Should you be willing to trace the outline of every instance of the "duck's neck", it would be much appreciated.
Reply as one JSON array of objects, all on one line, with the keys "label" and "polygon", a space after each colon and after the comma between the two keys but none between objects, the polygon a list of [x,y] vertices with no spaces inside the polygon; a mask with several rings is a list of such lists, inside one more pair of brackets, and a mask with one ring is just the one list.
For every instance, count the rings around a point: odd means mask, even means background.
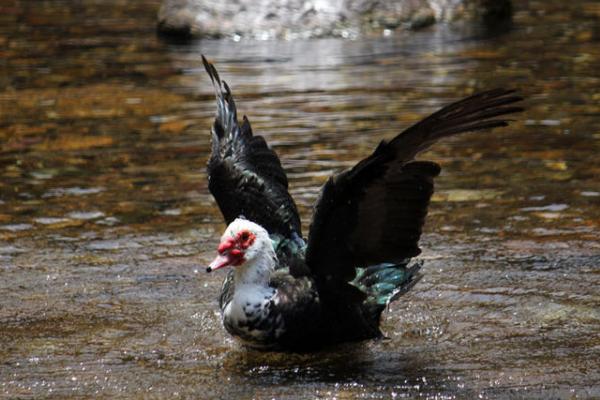
[{"label": "duck's neck", "polygon": [[274,270],[277,262],[276,254],[271,246],[267,250],[260,253],[249,262],[235,270],[235,281],[236,289],[245,286],[249,286],[268,287],[271,274]]}]

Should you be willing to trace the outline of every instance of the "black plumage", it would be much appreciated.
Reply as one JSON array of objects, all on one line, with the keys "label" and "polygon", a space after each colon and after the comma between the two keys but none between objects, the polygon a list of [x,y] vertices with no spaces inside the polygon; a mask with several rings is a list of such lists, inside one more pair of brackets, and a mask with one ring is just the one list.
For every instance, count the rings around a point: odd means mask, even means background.
[{"label": "black plumage", "polygon": [[[241,215],[266,229],[271,238],[277,259],[276,269],[270,278],[268,288],[275,301],[256,303],[244,318],[224,322],[227,330],[255,346],[276,346],[291,349],[304,349],[337,342],[381,336],[378,319],[386,304],[413,287],[420,278],[421,263],[410,260],[421,252],[418,245],[434,186],[433,180],[440,172],[439,164],[428,161],[415,161],[414,157],[441,138],[461,133],[506,126],[509,121],[500,117],[523,110],[513,104],[523,99],[510,90],[496,89],[476,94],[445,107],[407,129],[388,142],[382,141],[372,154],[350,169],[333,176],[326,182],[316,203],[307,243],[302,238],[299,216],[294,202],[288,191],[288,182],[278,157],[261,136],[254,136],[247,117],[238,125],[235,104],[229,88],[212,65],[203,57],[205,67],[215,87],[217,102],[217,114],[212,130],[212,154],[208,165],[209,187],[228,224]],[[235,274],[231,271],[225,280],[220,301],[221,308],[225,314],[235,294]]]},{"label": "black plumage", "polygon": [[263,137],[253,135],[249,120],[244,115],[241,127],[238,123],[236,107],[230,90],[226,83],[221,80],[217,71],[203,56],[204,65],[215,87],[217,95],[217,113],[212,130],[212,151],[208,166],[209,189],[215,198],[227,223],[231,223],[235,218],[242,216],[257,223],[265,228],[271,233],[289,237],[294,233],[301,237],[300,220],[295,203],[289,193],[287,177],[275,152],[269,148]]}]

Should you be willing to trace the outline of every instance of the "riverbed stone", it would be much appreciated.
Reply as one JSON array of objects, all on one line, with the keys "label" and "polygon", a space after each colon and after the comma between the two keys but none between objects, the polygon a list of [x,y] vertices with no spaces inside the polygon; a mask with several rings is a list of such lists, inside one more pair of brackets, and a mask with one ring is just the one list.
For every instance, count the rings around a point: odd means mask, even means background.
[{"label": "riverbed stone", "polygon": [[287,39],[315,37],[351,37],[389,32],[398,29],[418,29],[429,26],[437,22],[451,22],[459,20],[481,20],[488,22],[510,19],[511,9],[511,0],[305,0],[164,0],[158,14],[158,29],[162,33],[188,37],[227,37],[236,39],[244,37],[260,39],[282,38]]}]

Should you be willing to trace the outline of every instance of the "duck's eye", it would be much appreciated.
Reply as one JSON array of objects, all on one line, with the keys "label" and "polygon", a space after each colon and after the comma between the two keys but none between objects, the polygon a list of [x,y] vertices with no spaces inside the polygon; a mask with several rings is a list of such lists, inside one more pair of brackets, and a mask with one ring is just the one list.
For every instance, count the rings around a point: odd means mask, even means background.
[{"label": "duck's eye", "polygon": [[238,233],[237,239],[238,245],[241,249],[246,249],[252,245],[255,239],[255,235],[251,232],[245,230]]}]

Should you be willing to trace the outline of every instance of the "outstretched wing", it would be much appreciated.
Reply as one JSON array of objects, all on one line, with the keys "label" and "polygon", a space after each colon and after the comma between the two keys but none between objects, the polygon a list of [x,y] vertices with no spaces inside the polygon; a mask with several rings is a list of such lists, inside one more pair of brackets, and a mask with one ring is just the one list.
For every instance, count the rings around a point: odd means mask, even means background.
[{"label": "outstretched wing", "polygon": [[440,173],[440,168],[436,163],[424,161],[413,161],[416,154],[426,149],[440,138],[466,132],[498,127],[507,126],[507,120],[492,118],[521,111],[523,108],[509,105],[523,99],[510,90],[496,89],[477,94],[447,106],[402,132],[388,143],[382,142],[372,154],[351,169],[330,178],[324,186],[316,206],[310,230],[306,259],[311,272],[322,282],[337,285],[352,280],[356,274],[355,268],[386,262],[397,262],[418,255],[420,251],[418,244],[433,189],[433,179]]},{"label": "outstretched wing", "polygon": [[253,135],[249,120],[244,115],[242,125],[238,125],[236,106],[230,90],[225,81],[221,80],[215,67],[202,56],[203,62],[215,88],[217,103],[217,113],[212,129],[212,153],[208,165],[209,189],[216,200],[227,224],[241,215],[262,226],[271,234],[279,234],[289,238],[297,235],[301,236],[301,226],[296,206],[288,191],[288,181],[279,159],[274,151],[269,148],[263,137]]}]

